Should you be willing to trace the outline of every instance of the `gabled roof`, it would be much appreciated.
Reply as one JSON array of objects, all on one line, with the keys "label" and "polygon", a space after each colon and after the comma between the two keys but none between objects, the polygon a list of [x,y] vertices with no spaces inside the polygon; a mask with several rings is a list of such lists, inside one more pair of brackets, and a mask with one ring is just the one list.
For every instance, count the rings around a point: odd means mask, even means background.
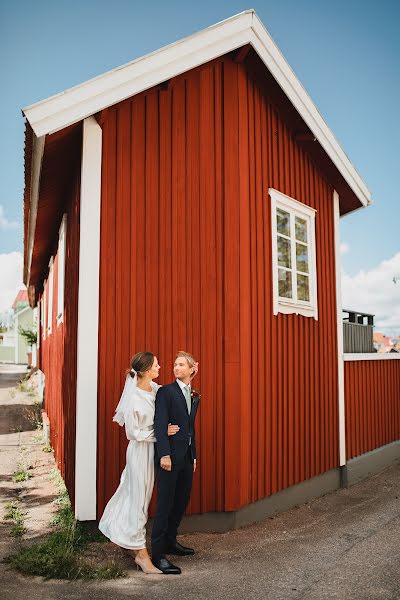
[{"label": "gabled roof", "polygon": [[55,132],[98,112],[103,109],[173,77],[247,44],[253,47],[352,189],[364,206],[370,203],[371,198],[369,190],[343,151],[310,98],[260,20],[254,10],[248,10],[190,36],[47,99],[27,107],[23,111],[37,137]]},{"label": "gabled roof", "polygon": [[15,299],[12,305],[12,309],[15,311],[18,305],[22,303],[28,303],[28,294],[27,290],[19,290]]},{"label": "gabled roof", "polygon": [[244,47],[251,47],[268,74],[293,112],[308,132],[303,143],[310,143],[318,161],[326,166],[326,171],[334,175],[330,180],[335,182],[340,198],[341,215],[372,203],[369,190],[344,152],[254,10],[248,10],[201,31],[63,92],[23,109],[27,120],[25,151],[25,212],[24,225],[25,247],[24,282],[29,286],[31,279],[31,266],[34,262],[33,255],[40,203],[46,183],[43,173],[43,164],[47,164],[53,148],[60,146],[59,139],[65,138],[67,144],[68,132],[77,131],[82,120],[126,99],[217,58]]}]

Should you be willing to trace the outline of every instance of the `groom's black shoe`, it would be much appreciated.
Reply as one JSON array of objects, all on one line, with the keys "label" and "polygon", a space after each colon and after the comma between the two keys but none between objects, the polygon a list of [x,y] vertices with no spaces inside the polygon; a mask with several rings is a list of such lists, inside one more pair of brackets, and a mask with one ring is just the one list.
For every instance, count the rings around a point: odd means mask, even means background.
[{"label": "groom's black shoe", "polygon": [[181,574],[181,569],[178,567],[172,564],[167,558],[163,557],[159,558],[161,559],[155,560],[153,559],[152,561],[155,567],[162,571],[163,574]]},{"label": "groom's black shoe", "polygon": [[170,545],[166,550],[166,554],[170,554],[178,556],[185,556],[194,555],[195,552],[194,549],[181,545],[180,543],[176,541],[175,543]]}]

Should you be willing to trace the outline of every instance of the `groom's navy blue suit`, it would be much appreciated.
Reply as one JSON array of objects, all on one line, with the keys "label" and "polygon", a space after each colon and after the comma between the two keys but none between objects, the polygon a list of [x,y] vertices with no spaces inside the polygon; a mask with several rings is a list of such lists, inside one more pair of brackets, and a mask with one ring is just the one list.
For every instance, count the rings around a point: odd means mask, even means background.
[{"label": "groom's navy blue suit", "polygon": [[[158,489],[157,498],[157,509],[152,531],[152,557],[154,562],[163,557],[168,547],[176,543],[177,530],[190,498],[193,475],[193,463],[196,458],[196,451],[194,423],[198,405],[198,398],[192,398],[191,410],[189,415],[185,396],[178,383],[174,382],[160,388],[156,394],[154,427],[156,440],[155,449],[156,472]],[[160,459],[168,454],[171,458],[172,466],[172,471],[166,471],[160,467]],[[179,432],[172,436],[167,436],[168,423],[180,426]]]}]

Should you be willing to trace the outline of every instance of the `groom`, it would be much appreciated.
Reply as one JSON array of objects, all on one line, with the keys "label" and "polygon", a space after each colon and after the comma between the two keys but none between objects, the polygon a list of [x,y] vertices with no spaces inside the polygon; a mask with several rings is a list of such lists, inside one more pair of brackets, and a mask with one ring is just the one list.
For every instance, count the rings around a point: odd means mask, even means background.
[{"label": "groom", "polygon": [[[181,574],[181,569],[170,562],[164,555],[169,554],[182,556],[194,554],[194,550],[181,545],[176,539],[177,531],[190,498],[193,476],[196,466],[196,452],[194,423],[199,401],[197,397],[192,400],[191,381],[198,371],[198,365],[191,354],[182,351],[177,353],[174,365],[174,374],[177,381],[159,388],[156,397],[154,427],[156,440],[155,449],[156,472],[158,489],[156,514],[152,531],[152,563],[165,574]],[[179,430],[175,436],[166,435],[169,422],[179,426]]]}]

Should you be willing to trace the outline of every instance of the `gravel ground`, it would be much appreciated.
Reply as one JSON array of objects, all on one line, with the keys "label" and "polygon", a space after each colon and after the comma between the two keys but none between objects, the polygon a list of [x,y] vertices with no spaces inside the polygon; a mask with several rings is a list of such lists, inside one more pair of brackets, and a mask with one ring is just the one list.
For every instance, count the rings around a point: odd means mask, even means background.
[{"label": "gravel ground", "polygon": [[[400,599],[400,465],[396,464],[375,476],[348,489],[343,489],[254,525],[224,534],[195,534],[182,536],[182,542],[197,549],[194,557],[176,558],[175,562],[184,569],[181,576],[147,576],[133,569],[131,560],[124,552],[110,544],[93,544],[86,554],[94,560],[113,557],[126,567],[127,578],[103,582],[85,582],[45,581],[41,578],[25,577],[14,572],[5,563],[0,563],[1,599],[25,600],[28,594],[31,600],[86,599],[106,600],[124,598],[164,600],[182,597],[186,600],[219,599],[323,600],[333,598],[343,600]],[[22,412],[33,399],[26,394],[9,394],[14,381],[0,366],[0,517],[4,516],[4,503],[18,495],[28,511],[26,539],[38,539],[49,530],[48,524],[54,509],[52,502],[57,492],[48,475],[54,467],[53,455],[41,452],[42,445],[34,439],[34,431],[15,431],[19,426],[28,427]],[[21,454],[29,457],[33,476],[27,483],[15,484],[10,479]],[[10,554],[19,544],[9,536],[10,524],[1,522],[0,559]]]}]

